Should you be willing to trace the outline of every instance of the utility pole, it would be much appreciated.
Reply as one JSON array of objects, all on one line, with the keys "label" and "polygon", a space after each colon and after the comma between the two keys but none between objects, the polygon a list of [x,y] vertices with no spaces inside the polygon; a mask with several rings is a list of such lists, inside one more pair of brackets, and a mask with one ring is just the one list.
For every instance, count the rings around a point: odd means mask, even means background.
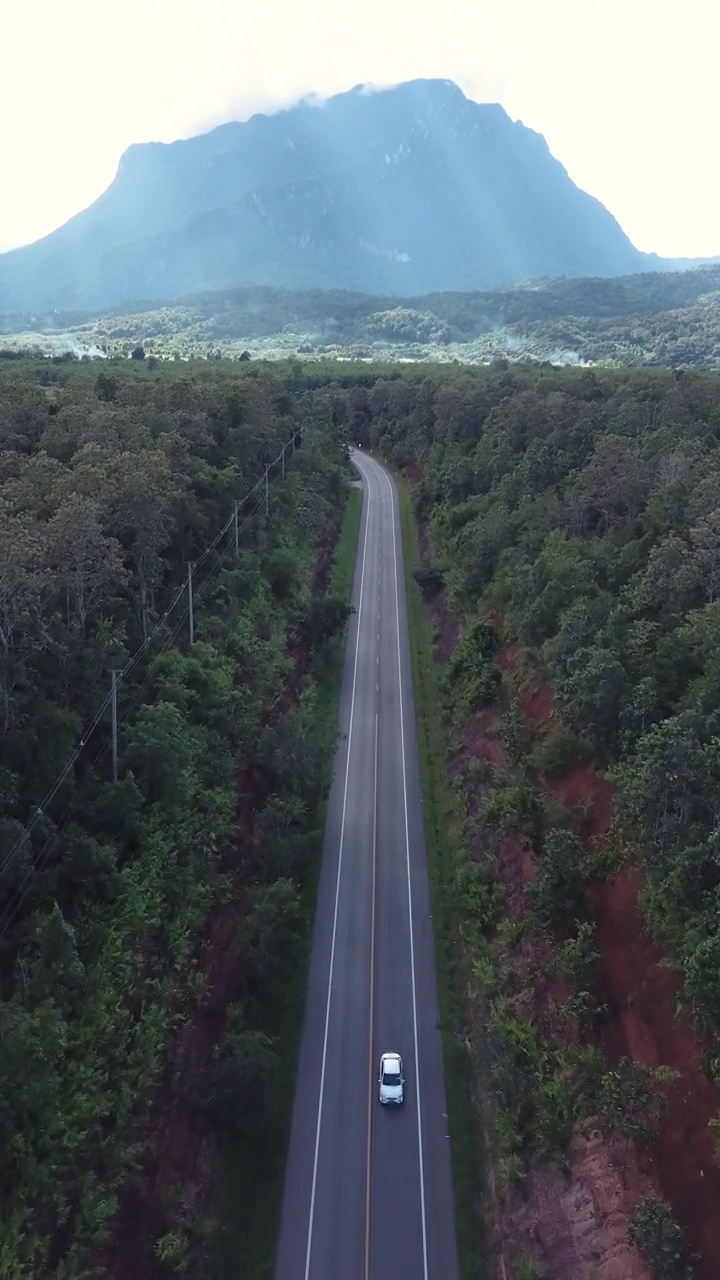
[{"label": "utility pole", "polygon": [[238,509],[239,505],[237,501],[234,502],[234,537],[235,551],[236,555],[239,555],[239,538],[238,515]]},{"label": "utility pole", "polygon": [[269,466],[266,466],[265,473],[265,513],[267,517],[269,510]]},{"label": "utility pole", "polygon": [[194,620],[193,597],[192,570],[193,566],[193,562],[188,562],[188,589],[189,611],[189,639],[191,647],[194,643]]},{"label": "utility pole", "polygon": [[112,685],[111,690],[112,716],[112,756],[113,782],[117,784],[118,778],[118,749],[117,716],[117,670],[113,668],[111,674]]},{"label": "utility pole", "polygon": [[285,457],[286,445],[284,444],[282,452],[282,479],[284,482],[285,476]]}]

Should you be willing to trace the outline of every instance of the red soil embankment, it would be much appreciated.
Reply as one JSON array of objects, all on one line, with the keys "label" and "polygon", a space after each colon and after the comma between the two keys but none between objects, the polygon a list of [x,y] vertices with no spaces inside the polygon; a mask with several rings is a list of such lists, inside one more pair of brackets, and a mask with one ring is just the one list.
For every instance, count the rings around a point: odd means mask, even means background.
[{"label": "red soil embankment", "polygon": [[[530,1254],[540,1257],[554,1280],[652,1280],[644,1263],[627,1238],[628,1219],[635,1203],[653,1189],[625,1145],[605,1137],[575,1137],[568,1152],[569,1172],[566,1176],[552,1166],[532,1166],[521,1191],[500,1188],[500,1226],[503,1260],[510,1277],[522,1258]],[[512,954],[513,964],[522,978],[520,992],[512,999],[513,1016],[541,1025],[552,1041],[559,1037],[553,1008],[571,995],[568,985],[547,965],[552,953],[548,937],[523,938]],[[530,841],[521,832],[507,831],[493,843],[493,853],[504,891],[503,914],[506,920],[518,921],[527,911],[526,888],[536,878],[536,857]],[[503,719],[498,706],[482,708],[452,734],[456,751],[450,771],[471,776],[472,762],[480,759],[499,772],[508,767],[507,752],[498,734]],[[510,670],[520,653],[519,646],[500,655],[503,669]],[[487,779],[476,784],[471,806],[491,784]],[[479,835],[471,847],[478,857],[485,852]],[[483,1036],[485,1023],[481,1015],[472,1035]]]},{"label": "red soil embankment", "polygon": [[[501,1225],[508,1261],[516,1260],[526,1251],[539,1251],[554,1280],[649,1280],[649,1270],[627,1240],[627,1227],[640,1197],[660,1194],[666,1198],[698,1259],[697,1280],[717,1280],[720,1275],[720,1171],[711,1122],[720,1114],[720,1090],[701,1070],[703,1045],[679,1006],[680,982],[664,962],[663,950],[648,938],[640,905],[642,876],[626,866],[606,881],[590,887],[601,973],[599,997],[610,1011],[598,1034],[611,1064],[625,1057],[649,1066],[668,1066],[678,1073],[674,1083],[666,1087],[667,1108],[657,1140],[649,1150],[613,1138],[574,1139],[569,1153],[570,1169],[567,1178],[547,1168],[533,1169],[522,1191],[504,1197]],[[556,800],[585,812],[586,839],[591,843],[605,836],[615,812],[615,791],[589,761],[580,762],[558,779],[538,781]],[[470,724],[452,735],[459,750],[453,769],[464,770],[476,759],[502,769],[505,755],[497,734],[501,715],[495,707],[475,715]],[[520,838],[507,837],[497,849],[499,875],[505,886],[507,916],[517,919],[526,886],[535,876],[534,857]],[[443,591],[431,604],[438,636],[437,657],[446,663],[458,640],[460,624]],[[555,718],[556,704],[552,688],[541,684],[522,700],[523,715],[539,734],[547,733]],[[511,673],[523,656],[521,644],[505,645],[498,662],[503,673]],[[433,558],[427,530],[420,530],[423,559]],[[505,623],[500,612],[485,616],[498,632]]]},{"label": "red soil embankment", "polygon": [[[720,1089],[704,1073],[701,1066],[703,1044],[678,1006],[681,992],[678,978],[667,966],[662,948],[647,937],[640,904],[643,879],[637,871],[624,867],[607,881],[594,884],[590,894],[597,926],[596,941],[601,958],[600,1000],[609,1007],[609,1017],[601,1027],[601,1040],[611,1063],[625,1057],[651,1067],[668,1066],[678,1073],[676,1081],[665,1089],[668,1105],[657,1140],[649,1150],[638,1149],[639,1167],[657,1183],[699,1259],[698,1280],[716,1280],[720,1273],[720,1173],[710,1121],[720,1115]],[[547,788],[565,804],[586,807],[589,840],[604,836],[615,813],[615,791],[588,761],[576,766]],[[551,690],[544,686],[527,702],[525,712],[538,728],[545,726],[556,708]]]}]

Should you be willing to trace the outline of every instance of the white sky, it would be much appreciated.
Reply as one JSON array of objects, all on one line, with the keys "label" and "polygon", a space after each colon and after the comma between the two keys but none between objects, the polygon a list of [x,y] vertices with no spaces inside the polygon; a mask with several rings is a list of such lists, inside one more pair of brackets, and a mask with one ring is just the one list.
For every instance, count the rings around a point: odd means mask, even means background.
[{"label": "white sky", "polygon": [[453,79],[476,101],[499,101],[511,115],[543,134],[576,183],[604,201],[639,248],[670,256],[720,255],[720,62],[720,7],[715,0],[689,0],[664,6],[654,0],[461,0],[168,0],[29,0],[26,5],[6,0],[0,26],[0,250],[36,239],[93,201],[112,180],[122,151],[133,142],[172,139],[204,131],[216,123],[287,104],[307,92],[335,93],[361,82],[387,84],[425,75]]}]

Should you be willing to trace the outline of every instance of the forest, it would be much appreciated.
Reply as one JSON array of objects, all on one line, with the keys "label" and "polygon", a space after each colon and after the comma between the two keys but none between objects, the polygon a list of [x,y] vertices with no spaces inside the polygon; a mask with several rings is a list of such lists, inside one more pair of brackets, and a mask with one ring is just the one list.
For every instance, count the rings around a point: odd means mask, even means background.
[{"label": "forest", "polygon": [[719,265],[678,272],[654,272],[616,278],[532,280],[504,290],[436,293],[412,298],[364,295],[347,291],[295,291],[265,288],[247,288],[197,294],[175,303],[131,306],[105,315],[0,316],[0,348],[17,349],[35,346],[49,354],[60,350],[128,356],[139,342],[156,357],[255,355],[278,359],[294,355],[318,358],[345,356],[486,364],[492,358],[547,360],[561,364],[680,365],[717,368],[720,360]]},{"label": "forest", "polygon": [[[446,583],[450,599],[462,614],[489,600],[504,613],[506,628],[544,663],[562,705],[563,726],[617,781],[632,828],[641,835],[650,885],[647,902],[654,928],[673,943],[691,1008],[720,1051],[720,995],[713,979],[720,932],[716,922],[720,875],[713,844],[720,814],[715,793],[720,736],[720,670],[714,636],[720,613],[720,378],[707,374],[509,371],[449,378],[436,387],[422,378],[379,381],[367,392],[353,394],[354,430],[362,443],[381,449],[398,467],[420,461],[423,476],[415,491],[416,510],[429,524],[437,559],[424,572],[435,587]],[[482,681],[465,691],[471,704],[485,695]],[[483,659],[483,639],[472,640]]]},{"label": "forest", "polygon": [[[45,1276],[213,1274],[211,1165],[224,1132],[234,1134],[253,1166],[253,1183],[264,1191],[258,1151],[271,1125],[282,994],[300,964],[334,744],[334,711],[326,680],[330,655],[341,645],[349,606],[328,589],[328,573],[348,493],[347,447],[323,397],[299,386],[292,368],[184,365],[152,370],[133,361],[106,367],[64,362],[13,362],[0,369],[0,1272],[8,1280]],[[244,1234],[257,1207],[250,1193],[232,1210],[241,1258]],[[113,671],[118,751],[113,750]]]},{"label": "forest", "polygon": [[[73,1280],[100,1265],[109,1276],[219,1276],[206,1153],[217,1153],[220,1113],[247,1154],[278,1147],[270,1081],[283,1074],[283,993],[300,970],[334,736],[324,676],[342,645],[348,605],[327,579],[347,497],[348,443],[376,451],[401,475],[409,565],[418,724],[436,758],[437,796],[426,790],[440,981],[450,992],[442,1014],[459,1228],[469,1276],[492,1274],[499,1257],[512,1280],[588,1280],[601,1266],[627,1280],[714,1279],[720,1255],[720,986],[720,871],[717,786],[720,736],[720,377],[709,371],[567,369],[497,363],[485,368],[317,363],[16,360],[0,364],[0,693],[3,718],[0,847],[0,1065],[2,1142],[0,1272],[15,1280],[50,1274]],[[257,1207],[241,1168],[233,1199],[241,1260]],[[111,736],[112,671],[116,671],[118,760]],[[193,563],[193,636],[189,617],[188,564]]]},{"label": "forest", "polygon": [[720,670],[716,637],[720,614],[720,380],[715,374],[662,371],[566,371],[515,367],[428,375],[418,370],[355,387],[348,396],[349,429],[353,438],[408,475],[422,551],[414,575],[434,625],[454,825],[443,871],[459,937],[460,967],[476,1008],[465,1015],[475,1028],[475,1067],[496,1100],[488,1108],[507,1274],[550,1275],[559,1280],[590,1276],[598,1260],[618,1259],[623,1277],[716,1275],[720,1250],[715,1204],[720,1186],[717,1131],[720,1127],[720,894],[719,825]]}]

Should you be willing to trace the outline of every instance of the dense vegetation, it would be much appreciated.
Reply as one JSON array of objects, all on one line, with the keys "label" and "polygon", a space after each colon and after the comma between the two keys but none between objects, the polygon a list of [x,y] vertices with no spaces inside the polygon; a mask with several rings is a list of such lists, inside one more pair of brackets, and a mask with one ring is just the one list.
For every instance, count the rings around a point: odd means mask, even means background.
[{"label": "dense vegetation", "polygon": [[[594,984],[599,963],[588,886],[626,861],[643,866],[645,919],[678,968],[684,1004],[707,1037],[706,1071],[720,1081],[718,766],[720,670],[715,636],[720,616],[720,378],[711,373],[496,367],[479,370],[322,365],[150,365],[147,359],[119,365],[7,361],[0,384],[0,626],[3,734],[0,870],[0,1076],[3,1136],[0,1271],[17,1280],[52,1270],[70,1280],[105,1234],[122,1183],[141,1163],[144,1101],[162,1073],[170,1034],[203,996],[192,961],[200,928],[215,904],[243,898],[248,911],[237,924],[239,982],[214,1067],[194,1083],[209,1119],[221,1115],[258,1146],[271,1103],[266,1086],[278,1058],[269,1006],[296,962],[303,886],[332,744],[317,714],[316,678],[345,621],[342,601],[313,599],[309,588],[319,545],[341,509],[343,438],[376,448],[415,475],[415,508],[433,551],[416,576],[427,600],[442,589],[465,626],[441,679],[446,716],[461,729],[482,705],[504,698],[503,769],[475,761],[476,815],[464,818],[452,888],[483,995],[489,1077],[501,1096],[502,1174],[512,1186],[524,1182],[528,1153],[564,1161],[572,1129],[583,1122],[647,1143],[661,1107],[652,1075],[631,1062],[604,1063],[580,1040],[553,1041],[539,1021],[517,1015],[518,975],[497,959],[516,953],[520,937],[546,935],[571,997],[552,1015],[588,1030],[603,1017]],[[588,754],[617,781],[621,814],[593,862],[582,845],[582,814],[542,811],[532,772],[557,773]],[[522,917],[500,919],[498,885],[466,851],[490,832],[520,831],[536,851],[539,873]],[[556,689],[561,713],[548,738],[531,743],[516,701],[522,676],[499,671],[500,646],[515,638]],[[686,1248],[661,1201],[640,1204],[631,1234],[652,1259],[671,1251],[682,1275]],[[272,473],[268,518],[262,483],[235,553],[232,511],[299,427],[303,447]],[[129,667],[119,687],[120,779],[113,784],[106,703],[111,670]],[[187,647],[186,561],[197,563],[196,644]],[[193,1232],[161,1237],[158,1256],[186,1262]],[[234,818],[239,764],[242,814],[260,805],[250,827]]]},{"label": "dense vegetation", "polygon": [[61,314],[47,319],[42,337],[32,334],[38,322],[29,315],[0,317],[0,331],[8,335],[0,345],[17,346],[39,345],[48,352],[66,349],[129,355],[138,342],[155,355],[237,355],[245,351],[268,356],[349,354],[479,363],[498,356],[563,362],[615,362],[627,365],[677,365],[718,367],[720,360],[720,267],[708,266],[681,272],[656,272],[610,279],[552,279],[492,292],[439,293],[409,298],[320,290],[302,292],[257,288],[198,294],[169,305],[147,304],[100,316]]},{"label": "dense vegetation", "polygon": [[[662,1274],[693,1275],[685,1229],[704,1277],[714,1275],[718,1237],[708,1230],[718,1170],[702,1156],[706,1193],[696,1168],[703,1129],[715,1127],[712,1097],[701,1070],[720,1083],[720,1008],[715,977],[719,944],[716,795],[719,673],[713,640],[717,607],[715,527],[720,499],[720,383],[714,375],[493,370],[428,377],[417,371],[352,391],[352,432],[409,471],[425,551],[415,579],[442,629],[444,658],[437,704],[425,706],[425,716],[444,723],[452,787],[439,819],[451,833],[441,844],[436,890],[444,897],[441,948],[463,996],[474,1033],[472,1059],[498,1099],[490,1144],[500,1187],[526,1189],[515,1201],[515,1229],[524,1220],[526,1235],[504,1236],[506,1266],[517,1265],[532,1217],[520,1208],[546,1161],[572,1175],[579,1150],[570,1137],[593,1131],[664,1150],[660,1196],[644,1202],[627,1222],[627,1236]],[[702,1035],[693,1047],[679,1024],[687,1059],[673,1055],[670,1069],[651,1070],[622,1056],[633,1044],[618,1032],[623,1005],[605,1002],[650,987],[663,993],[657,1030],[673,1041],[674,996],[648,957],[640,974],[607,978],[619,946],[628,964],[649,949],[625,916],[615,921],[633,935],[615,939],[606,914],[602,937],[595,907],[637,883],[633,869],[640,868],[645,924],[677,971],[681,1004]],[[666,1156],[681,1132],[694,1151],[686,1168],[670,1174]],[[589,759],[605,770],[618,787],[616,819],[608,828],[607,793]],[[447,601],[464,624],[451,652]],[[473,1235],[475,1264],[488,1250],[488,1226]],[[468,1165],[466,1128],[455,1132],[454,1155]],[[553,713],[547,700],[550,685],[558,695]],[[550,1212],[541,1194],[534,1211]]]},{"label": "dense vegetation", "polygon": [[[423,477],[416,494],[419,513],[429,518],[437,560],[431,580],[446,584],[457,607],[472,612],[481,598],[506,612],[506,631],[519,637],[548,669],[561,700],[571,756],[581,744],[617,779],[626,818],[624,840],[616,852],[641,856],[649,876],[646,909],[652,928],[671,944],[689,1007],[720,1049],[720,998],[716,978],[720,939],[718,920],[717,751],[720,738],[720,671],[715,637],[720,611],[720,380],[711,374],[544,372],[494,371],[433,382],[419,377],[380,382],[354,399],[354,430],[363,443],[379,446],[398,464],[422,460]],[[471,663],[472,680],[460,687],[475,706],[486,693],[486,639],[469,631],[454,662]],[[720,1079],[720,1055],[709,1063]]]},{"label": "dense vegetation", "polygon": [[[328,781],[334,734],[318,711],[318,680],[345,625],[346,604],[312,592],[319,557],[331,550],[343,509],[345,449],[322,398],[293,385],[295,374],[245,366],[175,366],[152,373],[146,366],[28,365],[12,362],[0,374],[0,1271],[9,1280],[39,1276],[78,1277],[107,1239],[122,1183],[143,1165],[144,1116],[164,1071],[171,1037],[203,999],[204,975],[197,959],[203,926],[214,909],[233,907],[235,957],[228,1029],[211,1068],[190,1082],[205,1115],[256,1144],[263,1139],[276,1056],[271,1015],[273,996],[294,969],[302,920],[301,889],[317,850],[318,808]],[[109,700],[111,669],[118,670],[119,780],[113,781]],[[157,1242],[156,1257],[174,1265],[185,1261],[193,1240],[170,1233]],[[187,562],[194,562],[194,645],[189,645]]]}]

